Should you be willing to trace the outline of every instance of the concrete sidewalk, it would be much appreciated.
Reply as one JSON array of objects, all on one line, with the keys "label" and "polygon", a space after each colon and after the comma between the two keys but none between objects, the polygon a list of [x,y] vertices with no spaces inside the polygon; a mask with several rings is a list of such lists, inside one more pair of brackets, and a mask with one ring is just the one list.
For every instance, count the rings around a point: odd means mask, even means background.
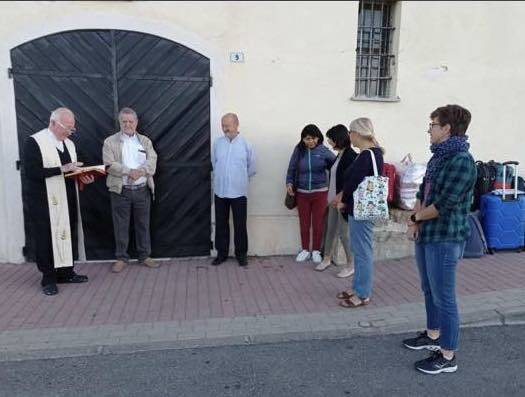
[{"label": "concrete sidewalk", "polygon": [[[131,264],[122,274],[111,274],[109,263],[88,263],[77,265],[76,270],[91,277],[87,284],[59,285],[60,294],[51,298],[40,293],[39,274],[33,265],[0,264],[0,361],[55,357],[228,344],[244,344],[318,338],[337,338],[366,333],[404,332],[422,328],[425,324],[424,306],[413,258],[376,262],[373,302],[366,307],[355,309],[339,308],[335,294],[349,286],[350,279],[336,279],[337,268],[331,268],[321,273],[313,271],[313,263],[295,263],[292,257],[250,258],[249,268],[240,268],[233,259],[218,267],[210,266],[210,259],[166,260],[158,270]],[[525,253],[499,253],[492,256],[462,261],[458,269],[457,285],[463,326],[525,323]]]}]

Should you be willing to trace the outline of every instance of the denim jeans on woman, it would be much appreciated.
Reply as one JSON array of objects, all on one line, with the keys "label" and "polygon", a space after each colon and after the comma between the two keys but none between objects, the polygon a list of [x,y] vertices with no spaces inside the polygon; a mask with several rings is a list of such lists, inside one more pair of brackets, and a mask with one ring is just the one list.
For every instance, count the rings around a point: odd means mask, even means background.
[{"label": "denim jeans on woman", "polygon": [[421,280],[421,287],[424,294],[427,319],[427,329],[440,331],[440,347],[445,350],[456,351],[458,347],[459,331],[459,317],[457,305],[455,288],[456,280],[456,267],[463,254],[464,242],[437,242],[433,243],[415,243],[416,260]]},{"label": "denim jeans on woman", "polygon": [[368,298],[372,295],[373,273],[373,222],[369,221],[356,221],[353,216],[349,216],[349,232],[354,259],[354,272],[352,289],[360,299]]}]

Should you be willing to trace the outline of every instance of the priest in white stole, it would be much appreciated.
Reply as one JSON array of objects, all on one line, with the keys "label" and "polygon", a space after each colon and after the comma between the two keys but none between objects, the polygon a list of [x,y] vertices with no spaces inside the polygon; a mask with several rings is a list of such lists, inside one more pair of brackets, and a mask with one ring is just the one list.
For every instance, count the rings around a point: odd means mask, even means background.
[{"label": "priest in white stole", "polygon": [[[27,138],[24,147],[23,162],[29,221],[33,237],[37,266],[43,276],[41,283],[44,295],[54,295],[58,293],[57,283],[79,283],[88,281],[87,276],[76,274],[73,269],[74,259],[85,260],[82,227],[76,182],[72,179],[65,179],[64,174],[78,169],[81,164],[77,162],[75,145],[68,137],[75,132],[75,118],[73,112],[66,108],[59,108],[52,112],[48,128],[40,131]],[[89,184],[95,179],[91,176],[81,178],[82,183]]]}]

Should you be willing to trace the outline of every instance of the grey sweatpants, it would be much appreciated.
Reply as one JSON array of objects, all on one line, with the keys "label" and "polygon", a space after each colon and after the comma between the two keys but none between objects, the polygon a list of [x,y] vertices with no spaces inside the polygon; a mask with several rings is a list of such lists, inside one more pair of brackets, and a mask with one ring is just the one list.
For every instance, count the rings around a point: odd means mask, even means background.
[{"label": "grey sweatpants", "polygon": [[326,224],[324,236],[324,256],[331,256],[334,260],[337,255],[338,239],[343,246],[346,255],[347,261],[346,265],[351,265],[352,263],[351,243],[348,234],[348,224],[338,209],[329,206],[327,210],[326,219]]}]

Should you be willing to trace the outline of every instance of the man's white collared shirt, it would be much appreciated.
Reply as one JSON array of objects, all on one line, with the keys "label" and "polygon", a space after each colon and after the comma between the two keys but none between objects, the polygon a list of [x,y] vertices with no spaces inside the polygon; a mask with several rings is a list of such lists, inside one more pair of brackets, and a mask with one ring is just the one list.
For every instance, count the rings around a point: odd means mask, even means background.
[{"label": "man's white collared shirt", "polygon": [[[130,169],[138,169],[146,163],[146,154],[144,149],[138,138],[137,134],[130,136],[122,132],[121,131],[122,149],[122,161],[124,166]],[[145,176],[139,178],[132,183],[128,183],[128,177],[124,175],[123,180],[123,184],[125,185],[146,183],[147,180]]]},{"label": "man's white collared shirt", "polygon": [[58,139],[57,139],[55,135],[51,130],[47,129],[47,132],[51,138],[57,149],[62,153],[64,152],[64,143]]}]

